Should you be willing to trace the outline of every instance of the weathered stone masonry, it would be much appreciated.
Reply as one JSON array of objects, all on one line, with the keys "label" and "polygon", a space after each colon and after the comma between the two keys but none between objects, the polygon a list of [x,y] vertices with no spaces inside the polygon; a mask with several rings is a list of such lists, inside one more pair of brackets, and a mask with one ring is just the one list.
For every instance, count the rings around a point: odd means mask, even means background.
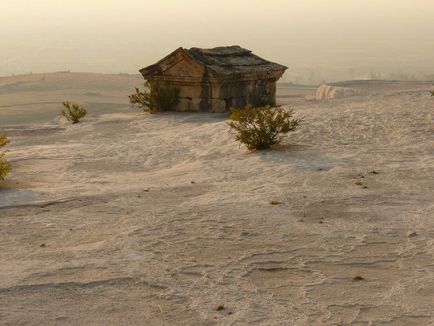
[{"label": "weathered stone masonry", "polygon": [[281,78],[287,67],[271,62],[254,55],[251,51],[236,46],[207,49],[192,48],[188,49],[179,48],[155,64],[139,70],[144,78],[152,84],[158,81],[163,83],[167,82],[172,86],[180,89],[180,102],[175,111],[194,111],[225,112],[232,107],[241,108],[249,104],[255,106],[272,105],[276,104],[276,81]]}]

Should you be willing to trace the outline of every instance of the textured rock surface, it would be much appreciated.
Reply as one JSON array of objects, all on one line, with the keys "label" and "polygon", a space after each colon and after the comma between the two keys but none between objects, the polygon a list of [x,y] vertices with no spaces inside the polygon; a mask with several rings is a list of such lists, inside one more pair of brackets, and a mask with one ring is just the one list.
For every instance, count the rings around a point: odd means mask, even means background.
[{"label": "textured rock surface", "polygon": [[[130,109],[124,92],[140,81],[136,77],[71,75],[46,77],[42,84],[20,77],[5,83],[9,85],[22,81],[0,95],[0,103],[19,106],[0,107],[0,118],[7,116],[9,125],[25,111],[28,121],[18,120],[21,126],[7,127],[11,138],[10,157],[15,171],[0,191],[0,319],[2,325],[379,325],[428,325],[434,321],[434,204],[433,200],[434,180],[432,99],[427,92],[431,84],[396,84],[365,87],[375,89],[375,94],[326,102],[308,102],[288,89],[278,91],[281,100],[289,100],[297,113],[305,117],[305,125],[274,151],[249,153],[232,140],[224,116],[208,114],[182,114],[138,115]],[[32,125],[32,111],[35,115],[48,106],[36,102],[65,100],[65,93],[84,104],[90,112],[81,124],[71,125],[51,120]],[[280,201],[282,205],[270,205],[271,200]],[[50,107],[56,115],[59,108]]]}]

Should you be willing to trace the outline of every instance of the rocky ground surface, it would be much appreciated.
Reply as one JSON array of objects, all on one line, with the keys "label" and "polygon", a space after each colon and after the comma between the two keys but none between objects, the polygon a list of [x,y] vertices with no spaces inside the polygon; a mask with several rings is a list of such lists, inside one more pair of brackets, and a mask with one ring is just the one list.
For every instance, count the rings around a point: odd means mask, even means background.
[{"label": "rocky ground surface", "polygon": [[[0,325],[433,325],[434,318],[434,99],[428,95],[429,83],[353,83],[349,86],[360,91],[357,96],[327,101],[312,101],[315,89],[291,87],[279,88],[279,102],[292,105],[298,116],[305,116],[305,124],[273,151],[249,152],[233,140],[226,123],[227,115],[166,113],[154,115],[139,114],[128,106],[126,95],[141,82],[137,76],[76,74],[49,74],[0,78],[0,130],[8,132],[11,140],[9,158],[15,168],[0,190]],[[70,125],[56,117],[62,100],[78,101],[89,109],[89,115],[80,124]]]}]

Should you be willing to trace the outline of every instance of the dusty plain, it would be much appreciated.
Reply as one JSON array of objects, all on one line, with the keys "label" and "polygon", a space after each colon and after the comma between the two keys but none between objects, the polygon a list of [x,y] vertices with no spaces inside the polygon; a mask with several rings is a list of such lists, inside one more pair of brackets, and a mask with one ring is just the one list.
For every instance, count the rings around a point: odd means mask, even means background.
[{"label": "dusty plain", "polygon": [[[344,85],[360,90],[359,96],[327,101],[313,101],[314,88],[285,85],[278,88],[278,101],[293,108],[306,122],[273,151],[250,152],[234,141],[226,123],[227,115],[200,113],[167,113],[147,115],[130,108],[126,95],[142,83],[140,76],[56,73],[0,78],[0,131],[7,131],[11,140],[8,157],[15,170],[0,187],[0,325],[434,325],[434,99],[428,93],[432,83],[400,82],[351,82]],[[60,101],[78,101],[90,111],[82,123],[71,125],[59,118]]]}]

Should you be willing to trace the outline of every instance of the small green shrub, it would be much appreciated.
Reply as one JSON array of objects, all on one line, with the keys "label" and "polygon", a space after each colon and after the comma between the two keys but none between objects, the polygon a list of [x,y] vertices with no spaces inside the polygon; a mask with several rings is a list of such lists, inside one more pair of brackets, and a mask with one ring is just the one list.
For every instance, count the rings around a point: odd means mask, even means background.
[{"label": "small green shrub", "polygon": [[145,112],[150,112],[152,113],[153,104],[151,102],[151,98],[149,88],[149,84],[147,81],[145,84],[145,91],[140,91],[139,88],[135,87],[135,93],[128,96],[132,107],[138,107],[144,111]]},{"label": "small green shrub", "polygon": [[301,119],[292,118],[294,114],[293,110],[287,110],[283,108],[274,108],[268,106],[264,107],[249,107],[245,109],[232,109],[231,120],[228,124],[235,132],[235,139],[246,145],[248,149],[255,150],[267,149],[276,144],[280,143],[282,139],[282,135],[295,130],[303,120]]},{"label": "small green shrub", "polygon": [[62,103],[66,110],[62,110],[61,113],[65,118],[73,124],[80,122],[80,119],[87,115],[87,110],[77,104],[74,104],[66,101]]},{"label": "small green shrub", "polygon": [[136,106],[143,110],[144,112],[148,112],[153,113],[161,111],[169,111],[174,109],[179,103],[180,99],[179,95],[180,93],[180,89],[172,87],[168,82],[162,85],[157,81],[152,83],[146,82],[145,85],[145,89],[143,92],[136,88],[135,89],[135,93],[129,96],[129,100],[133,107]]},{"label": "small green shrub", "polygon": [[[7,151],[0,151],[0,180],[4,180],[6,176],[11,170],[11,166],[10,164],[5,158]],[[9,143],[9,138],[8,140],[7,134],[0,134],[0,149],[5,146]]]},{"label": "small green shrub", "polygon": [[431,97],[432,96],[434,96],[434,90],[430,90]]}]

